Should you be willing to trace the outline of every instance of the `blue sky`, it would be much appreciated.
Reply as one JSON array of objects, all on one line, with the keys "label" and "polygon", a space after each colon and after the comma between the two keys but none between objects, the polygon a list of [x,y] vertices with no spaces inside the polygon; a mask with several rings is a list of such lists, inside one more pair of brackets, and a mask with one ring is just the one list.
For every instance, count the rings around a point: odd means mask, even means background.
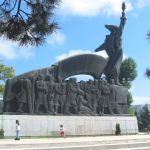
[{"label": "blue sky", "polygon": [[[12,42],[4,39],[0,39],[0,59],[7,65],[14,67],[17,75],[33,70],[50,66],[54,63],[66,57],[76,54],[88,52],[93,52],[104,41],[106,34],[110,33],[105,29],[104,25],[107,24],[119,25],[120,21],[121,11],[121,4],[123,0],[62,0],[61,4],[55,13],[55,19],[58,23],[61,29],[60,29],[54,34],[50,37],[47,38],[47,43],[41,46],[37,47],[18,47],[16,43],[12,43]],[[150,103],[150,80],[144,77],[144,73],[147,67],[150,67],[150,42],[146,39],[146,35],[150,28],[150,17],[149,13],[150,9],[150,0],[124,0],[127,6],[126,13],[127,20],[125,28],[122,36],[123,40],[123,45],[124,57],[131,57],[135,60],[137,64],[137,68],[138,76],[132,84],[133,85],[131,90],[134,100],[134,104],[139,104]],[[106,57],[105,51],[100,54]],[[83,79],[88,77],[82,76]]]}]

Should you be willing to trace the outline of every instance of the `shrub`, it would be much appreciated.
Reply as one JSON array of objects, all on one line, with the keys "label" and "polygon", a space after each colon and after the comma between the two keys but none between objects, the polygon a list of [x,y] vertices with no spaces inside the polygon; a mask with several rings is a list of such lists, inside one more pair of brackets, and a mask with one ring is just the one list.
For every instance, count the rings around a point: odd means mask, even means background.
[{"label": "shrub", "polygon": [[120,123],[119,125],[117,122],[116,127],[115,135],[121,135]]},{"label": "shrub", "polygon": [[0,138],[4,138],[4,130],[2,129],[0,129]]}]

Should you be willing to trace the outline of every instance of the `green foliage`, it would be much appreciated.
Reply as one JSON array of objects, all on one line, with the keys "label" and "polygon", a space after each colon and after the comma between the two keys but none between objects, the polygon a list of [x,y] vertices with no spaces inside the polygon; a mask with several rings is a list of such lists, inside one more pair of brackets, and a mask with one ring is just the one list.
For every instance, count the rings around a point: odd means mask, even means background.
[{"label": "green foliage", "polygon": [[15,73],[14,69],[12,68],[14,67],[5,66],[4,63],[3,65],[1,61],[0,63],[0,81],[1,79],[4,83],[8,78],[14,77]]},{"label": "green foliage", "polygon": [[131,92],[128,91],[127,99],[127,103],[128,107],[130,107],[133,101],[133,98]]},{"label": "green foliage", "polygon": [[140,112],[138,116],[137,115],[139,130],[141,131],[145,131],[148,127],[150,124],[150,112],[148,108],[148,104],[147,106],[146,104]]},{"label": "green foliage", "polygon": [[136,110],[130,107],[128,109],[128,114],[132,115],[130,116],[135,116],[135,112],[136,113],[135,111]]},{"label": "green foliage", "polygon": [[147,127],[147,131],[150,132],[150,123]]},{"label": "green foliage", "polygon": [[[122,62],[120,70],[119,78],[119,82],[123,85],[127,87],[129,90],[131,87],[131,82],[137,77],[137,73],[136,68],[137,66],[135,62],[132,58],[131,59],[130,57],[126,59]],[[128,93],[127,98],[127,104],[129,109],[128,112],[129,114],[133,114],[133,110],[130,107],[133,101],[132,95],[129,91]]]},{"label": "green foliage", "polygon": [[4,130],[2,129],[0,129],[0,138],[4,138]]},{"label": "green foliage", "polygon": [[10,67],[3,64],[1,60],[0,63],[0,82],[1,80],[0,85],[0,94],[3,94],[5,87],[5,83],[8,78],[11,78],[15,76],[15,69],[14,71],[13,67]]},{"label": "green foliage", "polygon": [[17,41],[15,42],[19,42],[20,45],[39,45],[45,42],[45,36],[52,34],[55,30],[56,29],[58,28],[57,23],[54,22],[53,17],[53,12],[55,7],[59,4],[60,0],[1,0],[0,3],[0,36],[5,37],[10,40]]},{"label": "green foliage", "polygon": [[5,89],[5,85],[4,84],[0,84],[0,94],[4,95],[3,94]]},{"label": "green foliage", "polygon": [[137,77],[137,73],[136,68],[137,66],[135,62],[132,58],[128,57],[130,58],[125,59],[122,63],[121,65],[119,79],[120,83],[127,87],[129,88],[127,89],[131,88],[131,81],[132,81]]},{"label": "green foliage", "polygon": [[[146,77],[150,79],[150,68],[147,68],[145,74]],[[150,42],[150,31],[149,30],[147,34],[147,38]]]},{"label": "green foliage", "polygon": [[145,76],[149,78],[150,80],[150,69],[147,68],[145,74]]},{"label": "green foliage", "polygon": [[121,135],[121,133],[120,124],[118,122],[116,125],[115,135]]}]

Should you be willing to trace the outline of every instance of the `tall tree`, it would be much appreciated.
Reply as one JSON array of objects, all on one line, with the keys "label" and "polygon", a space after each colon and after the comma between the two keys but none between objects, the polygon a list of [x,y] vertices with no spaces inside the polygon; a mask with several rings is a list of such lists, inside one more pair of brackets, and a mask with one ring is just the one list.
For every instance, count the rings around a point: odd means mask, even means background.
[{"label": "tall tree", "polygon": [[[150,68],[147,68],[145,74],[145,76],[149,78],[150,80]],[[150,42],[150,30],[147,34],[147,38]]]},{"label": "tall tree", "polygon": [[137,66],[135,62],[132,58],[128,57],[130,58],[125,59],[122,63],[121,65],[119,79],[120,83],[121,83],[129,89],[131,88],[131,82],[137,77],[137,73],[136,68]]},{"label": "tall tree", "polygon": [[150,69],[147,68],[145,74],[150,80]]},{"label": "tall tree", "polygon": [[5,86],[5,83],[7,79],[15,76],[15,69],[14,71],[13,67],[7,66],[2,63],[2,61],[0,61],[0,94],[3,94]]},{"label": "tall tree", "polygon": [[58,27],[57,23],[53,21],[53,12],[55,7],[59,4],[60,0],[1,0],[0,3],[0,36],[3,36],[10,40],[19,42],[20,45],[39,45],[45,42],[45,37],[48,35],[52,34]]},{"label": "tall tree", "polygon": [[[122,63],[121,65],[119,79],[120,83],[127,87],[129,90],[131,87],[131,82],[136,78],[137,74],[136,68],[137,66],[135,62],[132,58],[128,57],[130,58],[125,59]],[[127,99],[127,103],[129,110],[128,108],[128,113],[133,115],[134,114],[134,110],[130,107],[133,101],[133,98],[131,92],[128,91]]]},{"label": "tall tree", "polygon": [[146,105],[144,105],[143,109],[140,111],[137,117],[138,118],[138,122],[139,130],[141,131],[145,131],[145,129],[149,128],[150,122],[150,113],[149,108],[147,103]]}]

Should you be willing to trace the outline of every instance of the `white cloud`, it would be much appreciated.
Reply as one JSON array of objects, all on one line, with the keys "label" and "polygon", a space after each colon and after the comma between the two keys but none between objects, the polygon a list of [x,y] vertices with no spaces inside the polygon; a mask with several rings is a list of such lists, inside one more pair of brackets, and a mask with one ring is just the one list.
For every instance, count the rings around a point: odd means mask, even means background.
[{"label": "white cloud", "polygon": [[[108,56],[105,50],[97,52],[94,52],[90,50],[84,50],[81,49],[77,50],[71,50],[67,53],[62,54],[58,56],[55,58],[57,62],[58,61],[62,60],[68,57],[70,57],[76,55],[88,53],[92,54],[91,53],[102,56],[102,57],[107,58],[108,58]],[[125,59],[129,57],[125,54],[123,54],[123,59]]]},{"label": "white cloud", "polygon": [[7,59],[14,59],[18,57],[14,49],[14,45],[12,43],[5,40],[0,40],[0,56]]},{"label": "white cloud", "polygon": [[144,96],[146,97],[140,96],[133,96],[133,100],[134,100],[132,105],[145,104],[150,104],[150,97],[146,96],[148,97]]},{"label": "white cloud", "polygon": [[56,60],[59,61],[64,59],[68,57],[70,57],[76,55],[87,53],[91,53],[91,51],[89,50],[71,50],[67,53],[65,53],[60,55],[56,57]]},{"label": "white cloud", "polygon": [[18,56],[20,56],[22,58],[28,59],[34,57],[35,55],[36,54],[32,51],[34,50],[30,50],[32,49],[28,47],[27,49],[27,47],[23,47],[19,49],[18,52]]},{"label": "white cloud", "polygon": [[[108,58],[108,56],[105,50],[97,52],[94,52],[94,53],[101,56],[105,58]],[[127,58],[129,57],[127,55],[123,53],[123,60]]]},{"label": "white cloud", "polygon": [[83,75],[85,74],[81,75],[75,75],[68,78],[68,79],[71,78],[76,78],[78,83],[80,81],[82,81],[80,80],[87,81],[90,79],[93,79],[93,77],[89,75]]},{"label": "white cloud", "polygon": [[130,93],[134,92],[135,88],[135,85],[132,84],[131,89],[130,87],[129,92],[132,92]]},{"label": "white cloud", "polygon": [[51,45],[62,45],[66,39],[66,36],[63,34],[59,32],[57,32],[53,33],[47,40],[47,43]]},{"label": "white cloud", "polygon": [[121,5],[123,1],[127,2],[126,3],[126,7],[127,7],[126,11],[128,11],[132,10],[132,5],[130,1],[130,0],[62,0],[62,4],[60,8],[60,13],[64,15],[71,15],[88,16],[95,16],[101,14],[103,14],[109,16],[116,15],[120,15],[121,11]]},{"label": "white cloud", "polygon": [[105,58],[108,58],[108,56],[105,50],[97,52],[94,52],[94,54],[99,55]]},{"label": "white cloud", "polygon": [[142,9],[143,8],[146,6],[150,6],[150,0],[137,0],[137,7]]},{"label": "white cloud", "polygon": [[22,47],[21,48],[17,46],[17,44],[7,40],[1,39],[0,40],[0,57],[6,59],[12,59],[23,58],[27,59],[33,57],[34,55],[33,51],[30,49],[32,48]]},{"label": "white cloud", "polygon": [[128,57],[124,52],[123,55],[123,60],[127,59]]},{"label": "white cloud", "polygon": [[56,61],[59,61],[64,59],[68,57],[75,56],[73,55],[86,54],[84,53],[88,54],[87,53],[91,54],[91,53],[102,56],[102,57],[107,58],[108,56],[105,51],[95,52],[90,51],[92,50],[85,50],[79,49],[81,50],[71,50],[67,53],[62,54],[56,57]]}]

